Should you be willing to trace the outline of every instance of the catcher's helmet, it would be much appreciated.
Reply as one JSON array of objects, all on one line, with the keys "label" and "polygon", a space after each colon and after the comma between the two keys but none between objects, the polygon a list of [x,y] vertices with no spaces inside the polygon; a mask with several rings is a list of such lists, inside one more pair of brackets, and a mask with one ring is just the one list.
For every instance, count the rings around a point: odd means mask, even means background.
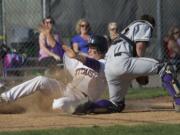
[{"label": "catcher's helmet", "polygon": [[97,51],[103,54],[105,54],[107,52],[108,48],[107,41],[105,37],[97,35],[93,35],[90,39],[89,43],[89,47],[93,47],[97,49]]}]

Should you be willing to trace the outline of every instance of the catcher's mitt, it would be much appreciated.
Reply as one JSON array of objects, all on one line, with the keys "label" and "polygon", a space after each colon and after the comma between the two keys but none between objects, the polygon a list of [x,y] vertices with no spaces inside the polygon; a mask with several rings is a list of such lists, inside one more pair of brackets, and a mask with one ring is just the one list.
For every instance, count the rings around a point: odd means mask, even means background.
[{"label": "catcher's mitt", "polygon": [[137,83],[139,83],[141,85],[147,85],[149,83],[149,79],[148,76],[142,76],[137,78],[136,79]]}]

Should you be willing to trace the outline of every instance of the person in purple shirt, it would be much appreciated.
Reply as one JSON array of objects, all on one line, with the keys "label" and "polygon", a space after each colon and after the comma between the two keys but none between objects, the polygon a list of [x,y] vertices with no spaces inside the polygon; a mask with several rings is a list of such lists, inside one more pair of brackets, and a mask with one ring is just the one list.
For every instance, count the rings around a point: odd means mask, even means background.
[{"label": "person in purple shirt", "polygon": [[72,45],[72,49],[77,53],[81,52],[82,53],[87,54],[88,52],[89,46],[88,48],[88,43],[91,36],[90,31],[91,33],[91,28],[89,22],[85,19],[82,19],[78,20],[78,21],[76,25],[76,29],[77,35],[74,36],[71,41]]},{"label": "person in purple shirt", "polygon": [[40,25],[39,29],[40,33],[39,38],[39,44],[40,48],[39,53],[39,60],[41,65],[50,65],[57,62],[61,61],[63,56],[64,50],[63,52],[62,46],[63,42],[60,39],[59,35],[54,33],[53,29],[54,23],[54,19],[52,17],[48,17],[44,19]]}]

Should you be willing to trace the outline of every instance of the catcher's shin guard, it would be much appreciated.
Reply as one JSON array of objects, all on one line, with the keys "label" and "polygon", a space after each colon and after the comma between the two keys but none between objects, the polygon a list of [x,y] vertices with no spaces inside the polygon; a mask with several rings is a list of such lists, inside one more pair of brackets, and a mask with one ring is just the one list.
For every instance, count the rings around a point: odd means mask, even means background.
[{"label": "catcher's shin guard", "polygon": [[[180,90],[180,85],[178,81],[175,76],[174,76],[172,72],[174,71],[166,70],[168,71],[165,71],[162,77],[162,80],[163,86],[173,98],[175,103],[175,107],[177,106],[180,106]],[[176,109],[178,108],[175,108],[176,110],[177,111],[180,111],[180,107],[179,108],[179,110]]]},{"label": "catcher's shin guard", "polygon": [[179,82],[175,79],[173,78],[171,74],[166,74],[162,77],[163,83],[164,88],[166,88],[168,92],[172,97],[177,98],[179,97],[180,99],[180,97]]}]

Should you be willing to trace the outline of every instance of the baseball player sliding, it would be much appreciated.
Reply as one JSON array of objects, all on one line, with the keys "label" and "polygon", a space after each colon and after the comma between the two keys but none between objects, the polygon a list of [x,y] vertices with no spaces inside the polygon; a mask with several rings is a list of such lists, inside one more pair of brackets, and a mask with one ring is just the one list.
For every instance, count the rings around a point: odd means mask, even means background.
[{"label": "baseball player sliding", "polygon": [[64,56],[64,60],[65,66],[72,76],[73,76],[73,80],[66,86],[62,83],[54,79],[48,78],[43,76],[39,76],[14,87],[0,95],[0,103],[14,101],[22,97],[27,96],[37,91],[48,94],[51,93],[59,93],[60,98],[52,100],[52,108],[64,111],[64,112],[73,113],[76,111],[76,107],[88,101],[96,101],[102,94],[105,89],[106,85],[106,81],[104,73],[104,56],[107,50],[107,43],[105,38],[100,36],[93,36],[89,44],[89,52],[88,50],[89,57],[82,56],[79,54],[74,53],[71,49],[64,45],[63,48],[66,53]]}]

